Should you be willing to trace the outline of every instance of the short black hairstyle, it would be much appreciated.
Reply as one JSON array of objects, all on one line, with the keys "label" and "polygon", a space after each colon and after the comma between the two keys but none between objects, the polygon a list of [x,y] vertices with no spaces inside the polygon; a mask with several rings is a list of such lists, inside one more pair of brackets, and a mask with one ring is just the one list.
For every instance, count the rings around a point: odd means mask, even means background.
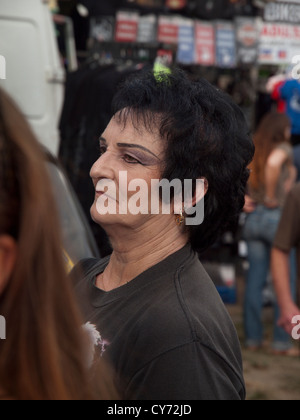
[{"label": "short black hairstyle", "polygon": [[204,222],[199,226],[190,226],[190,241],[193,248],[201,253],[214,243],[222,233],[236,224],[245,202],[246,187],[249,176],[248,167],[254,156],[254,145],[243,113],[230,97],[203,79],[196,81],[191,81],[183,70],[175,69],[169,74],[156,74],[151,71],[141,72],[128,79],[119,90],[113,101],[113,115],[120,114],[126,119],[130,115],[134,115],[134,120],[142,124],[150,131],[158,128],[161,138],[167,141],[163,178],[170,180],[177,179],[191,179],[206,178],[209,186],[205,199],[205,215]]}]

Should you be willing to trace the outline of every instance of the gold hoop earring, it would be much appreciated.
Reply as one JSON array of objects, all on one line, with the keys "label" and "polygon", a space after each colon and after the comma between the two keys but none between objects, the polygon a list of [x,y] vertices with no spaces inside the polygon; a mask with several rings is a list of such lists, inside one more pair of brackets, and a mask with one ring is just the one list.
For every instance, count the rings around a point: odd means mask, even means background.
[{"label": "gold hoop earring", "polygon": [[177,225],[177,226],[181,226],[183,225],[185,221],[185,217],[183,213],[183,210],[181,210],[180,214],[176,215],[175,216],[175,221]]}]

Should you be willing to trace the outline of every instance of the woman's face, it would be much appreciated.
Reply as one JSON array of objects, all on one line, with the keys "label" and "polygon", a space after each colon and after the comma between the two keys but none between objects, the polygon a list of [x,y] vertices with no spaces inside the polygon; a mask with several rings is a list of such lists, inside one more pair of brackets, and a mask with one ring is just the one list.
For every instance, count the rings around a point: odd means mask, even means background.
[{"label": "woman's face", "polygon": [[94,203],[91,210],[92,217],[95,222],[104,226],[120,224],[137,229],[156,215],[151,215],[151,180],[161,180],[163,166],[164,154],[163,142],[158,133],[151,133],[141,126],[138,130],[133,126],[130,117],[125,125],[114,117],[100,138],[100,156],[91,169],[91,175],[96,191]]}]

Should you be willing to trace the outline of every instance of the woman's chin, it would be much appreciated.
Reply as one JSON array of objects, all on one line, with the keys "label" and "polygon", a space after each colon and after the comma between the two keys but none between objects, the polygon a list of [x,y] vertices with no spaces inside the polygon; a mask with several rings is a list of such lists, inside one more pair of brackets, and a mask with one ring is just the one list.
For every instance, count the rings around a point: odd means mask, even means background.
[{"label": "woman's chin", "polygon": [[128,215],[123,215],[112,213],[112,214],[108,212],[105,214],[101,212],[98,211],[96,204],[93,204],[92,208],[91,209],[91,217],[93,221],[97,224],[102,226],[103,227],[111,225],[127,225],[130,221],[128,217]]},{"label": "woman's chin", "polygon": [[117,222],[119,218],[119,216],[114,214],[103,214],[99,213],[97,209],[95,204],[94,204],[91,209],[91,217],[94,222],[100,225],[111,224],[113,224]]}]

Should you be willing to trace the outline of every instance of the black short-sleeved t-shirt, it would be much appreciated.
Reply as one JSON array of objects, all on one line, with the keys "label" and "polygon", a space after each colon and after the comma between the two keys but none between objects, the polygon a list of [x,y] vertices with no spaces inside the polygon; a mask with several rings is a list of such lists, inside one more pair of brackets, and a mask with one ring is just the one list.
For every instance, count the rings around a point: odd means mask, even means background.
[{"label": "black short-sleeved t-shirt", "polygon": [[245,392],[240,345],[234,326],[214,285],[197,257],[189,245],[148,270],[126,285],[106,293],[95,286],[96,276],[103,272],[109,262],[109,258],[102,260],[86,260],[71,273],[75,283],[75,290],[86,321],[94,325],[100,334],[97,341],[99,353],[111,363],[116,373],[117,385],[123,400],[238,400],[245,399]]},{"label": "black short-sleeved t-shirt", "polygon": [[300,305],[300,183],[298,183],[289,194],[286,199],[282,214],[281,219],[277,233],[274,242],[274,246],[279,249],[283,251],[288,253],[295,247],[297,251],[298,280],[298,302]]}]

